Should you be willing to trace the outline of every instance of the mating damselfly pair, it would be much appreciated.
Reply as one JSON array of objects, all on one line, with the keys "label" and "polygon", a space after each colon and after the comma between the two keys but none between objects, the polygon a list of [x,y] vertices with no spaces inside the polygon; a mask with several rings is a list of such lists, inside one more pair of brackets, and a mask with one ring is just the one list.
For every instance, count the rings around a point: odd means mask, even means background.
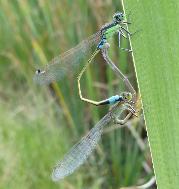
[{"label": "mating damselfly pair", "polygon": [[[52,60],[43,70],[39,69],[36,72],[34,79],[37,83],[42,84],[48,84],[54,81],[60,80],[70,71],[77,67],[82,59],[86,57],[92,47],[95,47],[95,50],[84,66],[77,79],[80,99],[84,101],[96,105],[101,105],[112,104],[113,106],[109,112],[103,117],[87,135],[83,138],[65,155],[63,160],[58,163],[55,167],[52,174],[52,179],[55,181],[61,179],[75,171],[87,158],[95,148],[102,134],[104,126],[113,120],[119,124],[124,124],[129,118],[133,114],[135,114],[135,110],[133,107],[132,103],[135,103],[135,91],[129,81],[115,65],[109,57],[108,52],[109,46],[108,39],[112,37],[113,35],[118,34],[119,44],[120,48],[120,41],[121,36],[127,39],[131,34],[125,26],[130,23],[125,20],[123,12],[115,13],[111,22],[106,24],[96,33],[80,43],[75,47],[60,55]],[[115,95],[99,102],[85,98],[82,95],[81,89],[80,80],[83,74],[89,65],[100,51],[105,61],[113,70],[125,83],[128,88],[129,92],[123,92],[119,95]],[[128,110],[129,112],[123,121],[118,119],[124,110]],[[121,48],[123,50],[131,52],[131,50]]]}]

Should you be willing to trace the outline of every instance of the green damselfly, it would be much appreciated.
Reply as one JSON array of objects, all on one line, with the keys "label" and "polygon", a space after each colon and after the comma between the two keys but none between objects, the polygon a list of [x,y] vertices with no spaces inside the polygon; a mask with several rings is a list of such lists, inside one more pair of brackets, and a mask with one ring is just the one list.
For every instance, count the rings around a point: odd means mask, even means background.
[{"label": "green damselfly", "polygon": [[[45,68],[41,70],[41,69],[36,70],[36,75],[35,73],[34,79],[37,83],[42,84],[48,84],[54,81],[57,81],[62,79],[64,75],[65,75],[71,71],[73,71],[79,64],[81,60],[82,59],[86,57],[92,47],[95,47],[96,49],[80,73],[78,77],[78,83],[79,95],[81,99],[82,100],[95,105],[99,105],[104,104],[104,100],[98,102],[93,100],[89,100],[89,99],[83,97],[81,91],[80,80],[87,67],[92,61],[99,52],[101,51],[105,61],[111,66],[113,70],[116,69],[121,79],[125,81],[125,83],[129,89],[134,95],[134,91],[130,84],[128,80],[112,62],[113,61],[106,61],[107,57],[105,54],[107,50],[103,50],[107,48],[108,47],[106,47],[108,39],[112,37],[115,33],[118,33],[119,43],[119,48],[120,46],[120,37],[128,38],[129,35],[132,35],[125,27],[126,24],[130,24],[124,19],[124,14],[120,12],[118,12],[113,15],[113,19],[112,22],[106,24],[96,33],[85,40],[84,40],[75,47],[60,55],[55,58],[48,64],[47,64]],[[131,50],[120,48],[127,51]]]}]

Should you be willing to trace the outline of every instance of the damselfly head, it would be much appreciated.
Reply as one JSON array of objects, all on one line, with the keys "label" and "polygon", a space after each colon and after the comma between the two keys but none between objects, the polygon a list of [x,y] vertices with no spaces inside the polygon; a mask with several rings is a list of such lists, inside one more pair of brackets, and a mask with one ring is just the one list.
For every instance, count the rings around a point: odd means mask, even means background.
[{"label": "damselfly head", "polygon": [[118,23],[122,22],[124,19],[124,14],[122,12],[118,12],[114,14],[113,17],[113,22]]},{"label": "damselfly head", "polygon": [[124,101],[126,102],[130,102],[132,99],[132,94],[129,92],[124,92],[120,95],[122,96]]}]

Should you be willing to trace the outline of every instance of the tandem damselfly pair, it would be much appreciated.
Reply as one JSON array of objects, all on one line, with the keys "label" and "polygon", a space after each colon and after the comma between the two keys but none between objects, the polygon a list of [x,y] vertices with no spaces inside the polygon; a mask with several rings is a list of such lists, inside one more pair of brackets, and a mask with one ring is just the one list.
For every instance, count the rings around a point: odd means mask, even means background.
[{"label": "tandem damselfly pair", "polygon": [[[118,34],[119,46],[120,47],[120,40],[121,36],[127,38],[132,35],[126,28],[126,24],[130,24],[129,22],[125,21],[124,14],[120,12],[114,14],[112,22],[106,24],[96,33],[88,38],[84,40],[75,47],[62,54],[55,58],[43,69],[37,69],[34,78],[35,82],[42,84],[48,84],[54,81],[61,80],[65,75],[71,71],[80,64],[80,61],[88,55],[92,47],[95,47],[95,50],[81,71],[78,77],[78,83],[79,95],[82,100],[89,103],[96,105],[101,105],[112,104],[113,106],[109,112],[94,126],[88,134],[84,137],[75,145],[72,148],[64,157],[64,159],[57,164],[54,169],[52,175],[52,179],[55,181],[59,180],[72,173],[84,162],[95,148],[100,139],[103,132],[103,128],[114,119],[117,124],[124,124],[130,117],[133,113],[135,116],[135,110],[131,104],[132,101],[135,102],[135,96],[136,94],[134,89],[127,78],[123,74],[116,66],[109,57],[108,54],[109,45],[108,40],[110,38],[115,34]],[[119,95],[115,95],[99,102],[85,98],[82,95],[80,83],[80,79],[87,68],[92,61],[99,52],[101,52],[105,62],[111,67],[117,76],[124,81],[125,85],[129,88],[129,92],[124,92]],[[129,112],[126,117],[122,120],[118,119],[125,110]],[[129,52],[132,50],[120,48],[124,50]]]}]

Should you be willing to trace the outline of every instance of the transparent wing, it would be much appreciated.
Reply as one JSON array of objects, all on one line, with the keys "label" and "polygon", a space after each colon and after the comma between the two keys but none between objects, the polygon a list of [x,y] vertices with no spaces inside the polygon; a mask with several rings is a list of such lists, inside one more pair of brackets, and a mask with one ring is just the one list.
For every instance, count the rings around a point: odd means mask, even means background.
[{"label": "transparent wing", "polygon": [[76,67],[81,64],[80,63],[81,59],[82,59],[87,55],[89,51],[92,47],[93,46],[98,44],[100,40],[101,36],[101,32],[99,31],[85,40],[84,40],[75,47],[56,57],[50,62],[46,66],[44,69],[40,70],[40,69],[36,71],[36,73],[33,80],[39,84],[48,84],[52,82],[53,81],[61,80],[63,77],[65,75],[71,71],[73,72]]},{"label": "transparent wing", "polygon": [[103,127],[109,123],[111,119],[111,117],[109,113],[108,113],[93,127],[87,135],[80,140],[77,144],[73,146],[69,152],[65,155],[63,160],[59,162],[55,168],[53,169],[52,176],[53,181],[56,181],[62,179],[66,176],[70,175],[72,173],[81,165],[82,165],[92,152],[95,148],[101,137],[103,131]]}]

